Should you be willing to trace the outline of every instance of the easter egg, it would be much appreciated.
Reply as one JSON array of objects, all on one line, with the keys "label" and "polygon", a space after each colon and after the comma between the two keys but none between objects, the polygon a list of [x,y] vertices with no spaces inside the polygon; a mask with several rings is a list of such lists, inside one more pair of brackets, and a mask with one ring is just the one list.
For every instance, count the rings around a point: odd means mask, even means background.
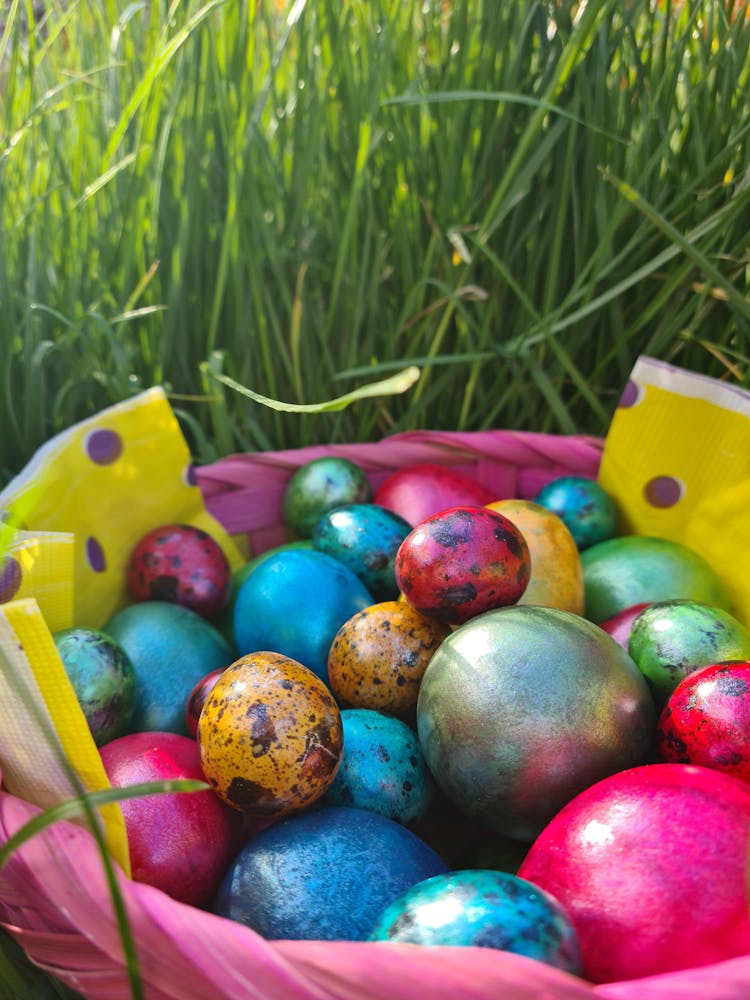
[{"label": "easter egg", "polygon": [[545,507],[560,517],[569,529],[580,551],[614,536],[617,528],[617,510],[613,498],[593,479],[571,475],[558,477],[545,484],[533,498],[534,502]]},{"label": "easter egg", "polygon": [[729,597],[724,584],[717,573],[701,555],[680,543],[666,539],[637,535],[627,535],[608,539],[590,547],[580,554],[584,576],[585,616],[596,623],[604,621],[621,611],[639,603],[651,603],[676,599],[695,600],[730,611]]},{"label": "easter egg", "polygon": [[210,618],[221,612],[230,597],[231,573],[227,557],[216,540],[204,530],[186,524],[170,524],[157,527],[143,536],[134,547],[129,558],[126,571],[127,586],[133,598],[138,601],[169,601],[187,607],[205,617]]},{"label": "easter egg", "polygon": [[482,485],[468,475],[456,469],[432,463],[418,463],[405,466],[388,475],[374,492],[373,502],[400,515],[413,527],[437,512],[455,506],[473,506],[482,507],[496,499],[491,490]]},{"label": "easter egg", "polygon": [[582,616],[584,607],[583,575],[578,547],[569,529],[561,517],[540,504],[521,499],[505,499],[487,504],[488,508],[506,517],[520,530],[528,546],[531,562],[530,577],[526,588],[517,603],[556,607]]},{"label": "easter egg", "polygon": [[548,892],[512,874],[493,870],[461,870],[431,877],[414,886],[388,907],[375,924],[369,940],[402,942],[428,946],[488,947],[523,955],[575,974],[580,973],[580,954],[576,931],[562,907]]},{"label": "easter egg", "polygon": [[750,663],[746,659],[728,662],[711,664],[695,671],[680,681],[663,708],[657,725],[657,747],[661,759],[667,762],[686,763],[713,768],[750,783]]},{"label": "easter egg", "polygon": [[517,874],[551,893],[566,909],[579,935],[584,976],[596,983],[634,979],[718,962],[750,952],[750,918],[747,902],[746,868],[750,825],[750,787],[736,778],[702,767],[670,763],[657,763],[625,770],[587,788],[556,815],[531,846]]},{"label": "easter egg", "polygon": [[679,600],[654,603],[640,613],[634,623],[629,636],[628,651],[652,688],[657,704],[661,706],[684,677],[701,667],[720,661],[750,657],[750,632],[728,612],[696,601]]},{"label": "easter egg", "polygon": [[398,550],[395,562],[396,581],[406,600],[423,614],[450,624],[460,624],[482,612],[519,601],[526,588],[532,570],[529,549],[522,533],[507,518],[485,507],[458,506],[444,510],[427,518],[409,533]]},{"label": "easter egg", "polygon": [[629,637],[634,622],[642,610],[649,606],[648,602],[641,602],[617,613],[604,621],[600,622],[599,626],[616,640],[624,649],[628,650]]},{"label": "easter egg", "polygon": [[458,808],[496,833],[531,841],[558,810],[584,788],[611,773],[644,762],[654,739],[656,712],[648,686],[628,654],[605,632],[581,617],[557,609],[520,605],[486,612],[456,629],[433,655],[422,680],[417,707],[417,728],[425,759],[440,788]]},{"label": "easter egg", "polygon": [[282,497],[282,517],[286,526],[299,538],[311,538],[314,527],[326,512],[338,506],[354,503],[369,503],[372,498],[372,488],[365,472],[357,463],[340,456],[325,456],[303,464],[293,473],[286,485]]},{"label": "easter egg", "polygon": [[450,631],[449,626],[424,615],[404,601],[388,601],[374,604],[357,613],[341,625],[332,642],[328,658],[328,683],[341,706],[373,709],[402,718],[412,718],[415,712],[420,683],[430,658]]},{"label": "easter egg", "polygon": [[216,913],[244,924],[269,939],[366,940],[377,918],[392,901],[418,882],[448,870],[439,855],[406,827],[374,812],[346,807],[321,807],[284,819],[258,834],[242,848],[224,878],[213,907]]},{"label": "easter egg", "polygon": [[[200,791],[147,794],[119,801],[126,829],[133,879],[159,888],[175,899],[196,906],[206,905],[213,896],[237,848],[240,818],[218,799],[210,789]],[[121,789],[148,782],[187,779],[204,781],[196,741],[180,734],[156,732],[141,732],[120,737],[101,747],[100,756],[111,786]]]},{"label": "easter egg", "polygon": [[344,749],[340,767],[324,798],[326,805],[347,806],[370,810],[407,825],[424,816],[432,798],[433,780],[426,765],[416,733],[404,721],[367,709],[346,709],[341,712],[344,740]]},{"label": "easter egg", "polygon": [[119,611],[104,624],[103,630],[123,648],[133,666],[136,680],[136,701],[130,727],[132,731],[169,731],[187,735],[185,706],[194,686],[209,672],[229,665],[234,657],[233,651],[222,635],[205,619],[189,608],[167,602],[147,601],[133,604]]},{"label": "easter egg", "polygon": [[313,530],[312,543],[315,550],[328,554],[348,566],[366,586],[376,601],[396,599],[399,593],[394,571],[394,560],[399,547],[412,528],[409,523],[393,512],[373,504],[351,504],[344,507],[337,507],[323,515]]},{"label": "easter egg", "polygon": [[234,630],[237,647],[241,655],[260,650],[272,650],[299,661],[326,681],[328,652],[334,637],[340,626],[355,613],[374,603],[370,592],[351,569],[327,554],[313,550],[298,550],[279,553],[267,559],[251,573],[242,585],[235,601],[234,614]]},{"label": "easter egg", "polygon": [[122,647],[102,631],[88,628],[74,627],[54,632],[53,639],[59,655],[85,717],[95,743],[99,746],[125,733],[128,729],[135,709],[136,691],[136,677],[131,661]]},{"label": "easter egg", "polygon": [[226,668],[219,668],[210,672],[196,683],[189,696],[185,707],[187,732],[192,738],[197,738],[198,723],[202,709],[209,694]]},{"label": "easter egg", "polygon": [[199,719],[197,736],[202,768],[207,780],[220,798],[235,809],[257,815],[279,817],[308,806],[323,795],[333,780],[341,761],[343,732],[339,710],[331,693],[319,677],[300,663],[275,652],[261,651],[240,658],[226,669],[208,694]]}]

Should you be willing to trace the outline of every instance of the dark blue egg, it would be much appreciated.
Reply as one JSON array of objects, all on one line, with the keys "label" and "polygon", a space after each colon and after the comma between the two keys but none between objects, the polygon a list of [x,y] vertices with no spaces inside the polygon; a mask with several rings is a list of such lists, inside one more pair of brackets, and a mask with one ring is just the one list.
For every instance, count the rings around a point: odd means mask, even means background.
[{"label": "dark blue egg", "polygon": [[541,488],[532,500],[559,516],[569,529],[580,551],[614,536],[617,530],[617,509],[613,498],[595,480],[577,476],[562,476],[554,479]]},{"label": "dark blue egg", "polygon": [[513,874],[491,870],[462,870],[432,877],[410,888],[402,897],[390,904],[376,922],[370,936],[370,940],[404,942],[428,946],[471,946],[493,948],[527,956],[574,974],[581,972],[580,948],[576,930],[562,906],[550,893]]},{"label": "dark blue egg", "polygon": [[407,828],[376,813],[344,807],[321,807],[282,820],[261,832],[244,846],[227,872],[214,903],[215,912],[250,927],[268,939],[366,940],[380,914],[414,884],[447,871],[447,866],[437,853]]},{"label": "dark blue egg", "polygon": [[348,504],[326,512],[317,523],[312,534],[313,547],[343,562],[358,576],[371,592],[376,601],[395,600],[399,595],[399,588],[395,578],[394,561],[399,547],[411,530],[411,525],[399,515],[383,507],[372,504]]},{"label": "dark blue egg", "polygon": [[344,736],[344,751],[339,769],[325,796],[326,804],[349,806],[373,811],[405,825],[424,817],[429,807],[434,790],[434,782],[425,762],[417,735],[411,727],[399,719],[368,709],[346,709],[340,712]]}]

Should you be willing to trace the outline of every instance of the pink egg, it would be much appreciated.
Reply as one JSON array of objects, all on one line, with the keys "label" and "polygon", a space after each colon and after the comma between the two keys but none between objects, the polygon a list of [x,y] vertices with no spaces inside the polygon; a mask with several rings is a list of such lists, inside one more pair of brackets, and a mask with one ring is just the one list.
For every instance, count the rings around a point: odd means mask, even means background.
[{"label": "pink egg", "polygon": [[658,763],[629,769],[604,779],[578,795],[555,816],[532,845],[517,874],[553,894],[567,910],[579,935],[585,976],[596,983],[625,980],[714,963],[750,952],[750,921],[745,874],[750,834],[750,787],[738,779],[704,767],[674,763]]},{"label": "pink egg", "polygon": [[633,623],[643,609],[649,606],[647,601],[626,608],[601,623],[599,627],[609,634],[627,651],[630,633]]},{"label": "pink egg", "polygon": [[403,467],[390,474],[375,491],[373,502],[398,514],[414,527],[432,514],[453,506],[473,506],[482,507],[498,498],[488,489],[467,475],[451,468],[431,463],[421,463]]}]

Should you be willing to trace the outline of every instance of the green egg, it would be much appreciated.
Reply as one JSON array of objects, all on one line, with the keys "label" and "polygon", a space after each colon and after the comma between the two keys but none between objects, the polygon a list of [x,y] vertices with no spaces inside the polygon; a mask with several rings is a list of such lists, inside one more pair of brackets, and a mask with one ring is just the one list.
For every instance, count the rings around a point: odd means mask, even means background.
[{"label": "green egg", "polygon": [[339,456],[325,456],[306,463],[298,468],[287,483],[282,499],[282,512],[283,520],[288,529],[300,538],[311,538],[316,524],[324,514],[338,506],[355,503],[369,503],[372,498],[372,488],[364,470],[353,461]]}]

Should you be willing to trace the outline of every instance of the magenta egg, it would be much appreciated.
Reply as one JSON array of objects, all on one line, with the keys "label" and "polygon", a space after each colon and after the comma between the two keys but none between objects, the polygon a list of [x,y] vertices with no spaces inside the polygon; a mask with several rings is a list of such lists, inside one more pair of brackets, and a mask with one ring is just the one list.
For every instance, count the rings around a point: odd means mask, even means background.
[{"label": "magenta egg", "polygon": [[619,645],[627,651],[630,632],[634,622],[642,610],[649,606],[647,602],[643,602],[631,606],[622,610],[603,622],[599,623],[599,627],[612,636]]},{"label": "magenta egg", "polygon": [[213,689],[217,681],[224,671],[223,667],[211,671],[195,684],[187,700],[185,715],[188,734],[197,739],[198,723],[200,715],[206,700]]},{"label": "magenta egg", "polygon": [[498,498],[489,489],[459,470],[432,463],[418,463],[401,468],[390,474],[375,491],[373,502],[394,512],[406,520],[410,525],[415,526],[428,517],[442,510],[458,505],[482,507]]},{"label": "magenta egg", "polygon": [[709,964],[750,953],[750,917],[745,876],[750,832],[750,787],[735,778],[704,767],[671,763],[656,763],[625,770],[595,783],[563,807],[533,843],[517,874],[553,894],[567,911],[579,935],[585,977],[599,983],[637,978]]}]

